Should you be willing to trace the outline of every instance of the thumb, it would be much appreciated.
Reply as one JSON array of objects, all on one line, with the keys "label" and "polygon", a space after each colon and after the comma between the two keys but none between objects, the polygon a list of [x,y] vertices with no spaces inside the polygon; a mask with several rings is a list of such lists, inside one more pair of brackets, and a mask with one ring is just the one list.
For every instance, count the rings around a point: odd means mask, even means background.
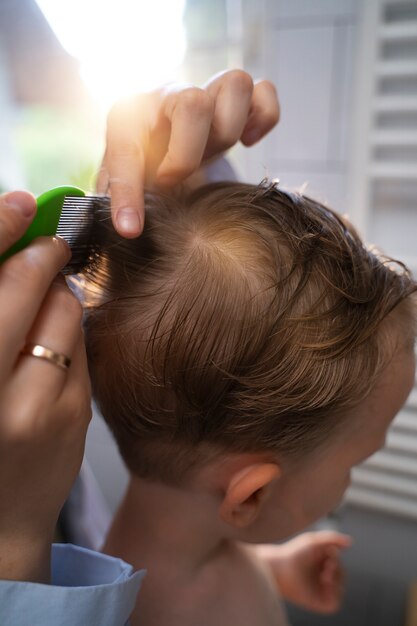
[{"label": "thumb", "polygon": [[35,214],[36,210],[36,201],[33,195],[28,192],[22,191],[15,191],[0,196],[0,254],[3,253],[24,234]]},{"label": "thumb", "polygon": [[329,530],[325,530],[323,531],[319,531],[315,533],[314,541],[316,545],[320,545],[324,546],[327,545],[336,547],[341,549],[345,549],[351,547],[353,543],[353,538],[349,535]]}]

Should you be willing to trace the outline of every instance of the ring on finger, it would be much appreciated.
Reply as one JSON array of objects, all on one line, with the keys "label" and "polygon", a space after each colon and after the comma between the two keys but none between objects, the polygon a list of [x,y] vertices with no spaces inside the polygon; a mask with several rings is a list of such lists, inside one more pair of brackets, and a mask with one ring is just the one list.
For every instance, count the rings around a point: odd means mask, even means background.
[{"label": "ring on finger", "polygon": [[46,347],[39,344],[27,343],[24,347],[21,352],[22,355],[31,356],[45,360],[65,370],[69,368],[71,364],[71,359],[64,354],[56,352]]}]

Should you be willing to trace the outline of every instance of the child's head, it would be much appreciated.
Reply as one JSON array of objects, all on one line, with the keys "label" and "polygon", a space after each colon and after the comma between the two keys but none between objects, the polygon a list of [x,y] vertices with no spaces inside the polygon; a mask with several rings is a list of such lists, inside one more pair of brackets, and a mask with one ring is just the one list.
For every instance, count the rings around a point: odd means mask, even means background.
[{"label": "child's head", "polygon": [[[109,245],[95,273],[101,305],[91,308],[85,327],[95,398],[118,443],[122,455],[131,472],[143,478],[178,486],[186,484],[198,470],[217,460],[238,456],[298,466],[300,460],[313,459],[315,451],[325,450],[328,443],[359,429],[353,418],[367,412],[378,397],[378,387],[390,363],[411,348],[414,338],[414,305],[410,296],[416,288],[407,272],[366,249],[350,224],[327,208],[304,196],[283,191],[275,186],[227,183],[207,186],[180,200],[149,195],[145,231],[138,240],[121,240],[108,232]],[[398,411],[409,390],[407,386],[392,410]]]}]

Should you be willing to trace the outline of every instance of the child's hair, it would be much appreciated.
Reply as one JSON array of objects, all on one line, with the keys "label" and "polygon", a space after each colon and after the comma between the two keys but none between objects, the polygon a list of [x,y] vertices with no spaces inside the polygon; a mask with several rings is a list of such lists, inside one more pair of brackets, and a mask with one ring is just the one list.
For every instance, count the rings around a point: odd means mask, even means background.
[{"label": "child's hair", "polygon": [[129,470],[145,478],[179,485],[193,468],[225,452],[266,452],[300,456],[319,446],[361,400],[367,396],[399,345],[393,341],[393,322],[403,330],[404,343],[414,337],[414,304],[409,296],[417,289],[406,268],[367,250],[349,222],[314,200],[263,182],[259,186],[236,183],[213,184],[178,199],[148,194],[145,231],[139,239],[124,241],[107,228],[105,250],[92,276],[86,278],[99,300],[87,311],[86,328],[88,353],[96,402],[112,430]]}]

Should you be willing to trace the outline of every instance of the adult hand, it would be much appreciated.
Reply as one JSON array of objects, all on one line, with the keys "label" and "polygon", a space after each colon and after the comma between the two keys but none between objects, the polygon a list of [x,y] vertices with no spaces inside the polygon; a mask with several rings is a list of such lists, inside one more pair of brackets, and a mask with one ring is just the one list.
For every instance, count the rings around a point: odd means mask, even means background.
[{"label": "adult hand", "polygon": [[110,191],[112,199],[112,213],[114,226],[120,234],[126,237],[136,237],[142,232],[144,220],[144,187],[161,186],[170,187],[184,181],[199,168],[201,164],[221,154],[240,140],[246,147],[255,144],[275,126],[279,119],[279,105],[276,90],[272,83],[265,80],[254,82],[249,74],[240,70],[231,70],[214,76],[202,88],[173,84],[116,104],[109,113],[107,132],[107,145],[97,183],[97,192],[104,193]]},{"label": "adult hand", "polygon": [[[90,417],[90,388],[81,326],[82,308],[58,273],[70,258],[70,250],[65,242],[58,238],[39,238],[25,249],[7,260],[0,268],[0,323],[2,330],[0,340],[0,579],[47,582],[49,577],[50,547],[57,518],[81,464],[87,427]],[[36,210],[36,200],[27,192],[14,192],[0,197],[0,253],[6,251],[26,230]],[[27,342],[41,345],[72,359],[69,369],[64,369],[46,360],[20,354]]]}]

